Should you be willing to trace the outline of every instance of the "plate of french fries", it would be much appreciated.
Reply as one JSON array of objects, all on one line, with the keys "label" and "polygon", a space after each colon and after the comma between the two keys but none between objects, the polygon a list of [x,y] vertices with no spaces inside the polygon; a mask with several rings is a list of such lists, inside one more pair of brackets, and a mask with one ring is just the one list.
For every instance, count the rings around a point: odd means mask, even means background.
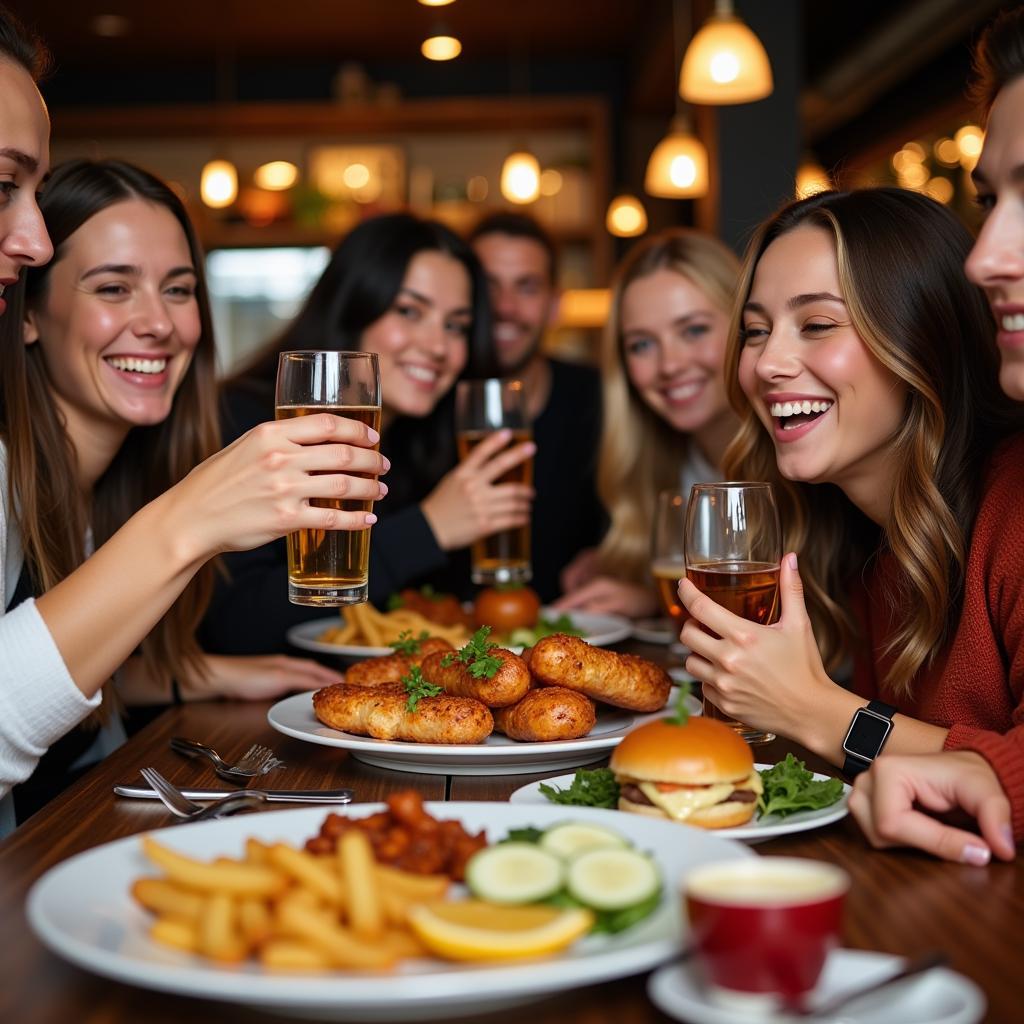
[{"label": "plate of french fries", "polygon": [[[466,896],[455,884],[440,896],[430,878],[382,868],[357,845],[328,856],[309,854],[305,841],[318,834],[325,817],[323,809],[305,808],[238,816],[124,838],[87,851],[51,868],[32,888],[27,903],[28,921],[40,940],[58,955],[100,976],[156,990],[242,1004],[298,1016],[337,1020],[445,1019],[488,1012],[553,993],[645,971],[679,954],[683,924],[674,890],[679,878],[698,864],[752,855],[742,844],[665,821],[638,817],[631,822],[630,841],[655,859],[665,885],[663,902],[649,918],[621,934],[586,936],[550,958],[468,964],[429,956],[402,921],[413,907]],[[565,808],[491,803],[427,803],[426,811],[438,819],[457,819],[470,834],[484,831],[490,843],[503,839],[511,829],[550,826],[565,819]],[[573,819],[605,824],[614,812],[574,807]],[[384,804],[342,807],[343,816],[360,817],[384,810]]]},{"label": "plate of french fries", "polygon": [[470,639],[472,631],[462,624],[444,626],[426,618],[412,609],[398,608],[384,612],[379,611],[370,603],[353,605],[343,606],[338,617],[313,620],[293,626],[287,632],[287,639],[293,645],[302,649],[351,658],[366,658],[391,654],[393,645],[403,633],[416,637],[425,634],[445,639],[458,649]]}]

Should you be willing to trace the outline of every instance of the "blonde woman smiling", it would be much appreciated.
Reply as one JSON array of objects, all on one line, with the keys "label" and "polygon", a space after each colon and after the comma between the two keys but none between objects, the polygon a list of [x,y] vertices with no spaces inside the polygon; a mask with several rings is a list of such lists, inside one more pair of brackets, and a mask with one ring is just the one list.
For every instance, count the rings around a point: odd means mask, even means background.
[{"label": "blonde woman smiling", "polygon": [[598,474],[599,493],[612,523],[599,548],[581,554],[562,574],[564,594],[557,606],[640,617],[657,610],[657,598],[650,575],[650,546],[657,494],[665,489],[687,492],[693,483],[721,478],[720,463],[738,422],[728,402],[722,372],[731,306],[739,270],[738,261],[723,243],[692,230],[673,229],[643,241],[629,253],[614,277],[610,317],[602,338],[603,429]]}]

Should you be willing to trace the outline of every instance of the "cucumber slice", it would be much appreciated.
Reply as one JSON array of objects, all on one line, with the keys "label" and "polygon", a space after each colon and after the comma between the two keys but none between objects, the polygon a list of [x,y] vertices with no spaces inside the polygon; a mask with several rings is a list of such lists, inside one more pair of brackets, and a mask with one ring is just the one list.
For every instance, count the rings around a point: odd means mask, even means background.
[{"label": "cucumber slice", "polygon": [[545,831],[539,842],[541,848],[568,862],[585,851],[595,849],[620,849],[628,847],[628,841],[620,834],[614,831],[600,826],[583,823],[570,822],[553,826]]},{"label": "cucumber slice", "polygon": [[495,904],[514,905],[544,900],[557,892],[564,886],[565,866],[561,860],[532,843],[508,842],[484,849],[473,855],[466,867],[466,884],[474,895],[481,899]]},{"label": "cucumber slice", "polygon": [[567,886],[570,895],[587,906],[597,910],[619,910],[632,906],[652,897],[660,889],[661,881],[658,869],[650,858],[633,849],[594,849],[580,854],[568,867]]}]

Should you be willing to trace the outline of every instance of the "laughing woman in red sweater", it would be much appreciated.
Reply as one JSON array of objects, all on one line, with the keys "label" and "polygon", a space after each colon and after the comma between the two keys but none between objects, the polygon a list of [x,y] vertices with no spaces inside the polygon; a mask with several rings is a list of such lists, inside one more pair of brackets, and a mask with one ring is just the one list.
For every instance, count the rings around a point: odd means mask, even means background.
[{"label": "laughing woman in red sweater", "polygon": [[[760,228],[749,248],[726,365],[726,378],[743,424],[725,459],[731,479],[768,479],[776,485],[787,551],[780,577],[781,617],[775,625],[759,626],[732,615],[684,581],[679,591],[692,617],[680,636],[693,652],[686,663],[717,707],[750,725],[786,735],[855,775],[879,752],[926,753],[948,749],[981,751],[1005,781],[1024,777],[1024,533],[1018,514],[1024,495],[1024,411],[1000,391],[992,321],[983,296],[962,274],[972,239],[951,213],[925,196],[896,189],[871,189],[848,193],[828,193],[789,205]],[[855,657],[853,689],[843,689],[826,674],[850,651]]]}]

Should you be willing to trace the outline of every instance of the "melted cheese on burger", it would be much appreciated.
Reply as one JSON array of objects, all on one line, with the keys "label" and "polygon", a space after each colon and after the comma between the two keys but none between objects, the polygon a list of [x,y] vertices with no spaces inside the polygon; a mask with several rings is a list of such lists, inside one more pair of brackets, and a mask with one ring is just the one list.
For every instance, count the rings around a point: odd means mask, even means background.
[{"label": "melted cheese on burger", "polygon": [[749,789],[759,796],[763,790],[762,782],[759,774],[755,769],[748,778],[736,783],[725,783],[702,786],[684,787],[667,791],[660,790],[657,784],[649,782],[640,782],[636,783],[651,803],[673,820],[684,821],[698,811],[722,803],[735,789]]}]

